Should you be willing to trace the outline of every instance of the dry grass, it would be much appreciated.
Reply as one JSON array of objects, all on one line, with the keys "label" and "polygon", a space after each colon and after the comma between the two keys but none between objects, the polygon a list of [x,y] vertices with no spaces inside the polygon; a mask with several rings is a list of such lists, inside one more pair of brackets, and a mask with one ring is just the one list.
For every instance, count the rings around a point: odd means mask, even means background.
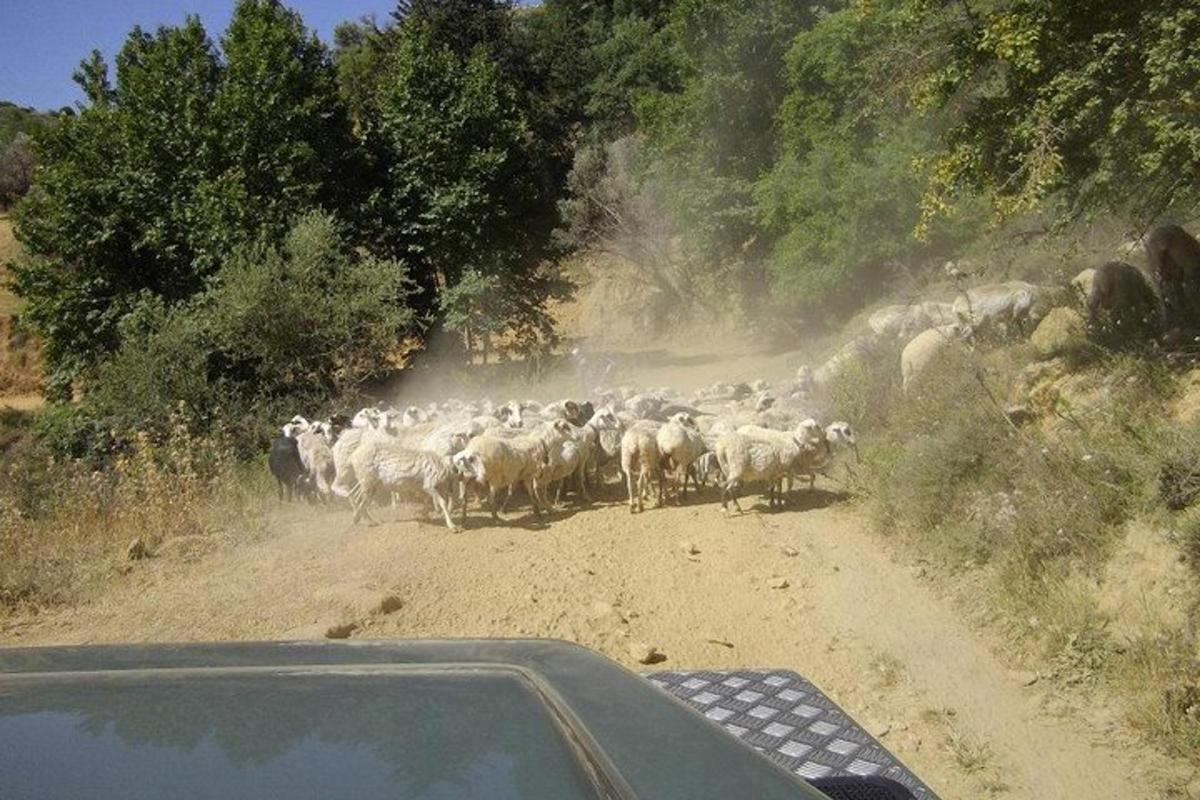
[{"label": "dry grass", "polygon": [[240,517],[241,525],[253,517],[248,499],[262,489],[245,479],[246,470],[233,462],[228,446],[218,439],[203,442],[193,439],[181,423],[163,443],[139,436],[130,451],[117,457],[105,470],[93,470],[81,462],[58,461],[42,449],[27,430],[28,418],[13,412],[5,412],[4,460],[0,466],[0,614],[36,611],[49,606],[76,603],[127,567],[129,545],[137,539],[151,555],[168,540],[185,537],[215,539],[222,531],[222,521]]},{"label": "dry grass", "polygon": [[[1193,501],[1192,484],[1200,473],[1200,433],[1170,421],[1165,409],[1177,390],[1178,378],[1158,359],[1135,355],[1098,358],[1086,366],[1068,365],[1042,389],[1042,420],[1017,428],[1001,412],[1030,353],[1017,346],[990,353],[947,354],[906,394],[866,372],[851,377],[863,411],[872,510],[881,531],[903,537],[933,567],[970,585],[969,601],[1044,655],[1040,670],[1061,686],[1110,687],[1126,700],[1134,722],[1172,753],[1200,759],[1200,672],[1195,631],[1166,627],[1127,641],[1114,639],[1096,593],[1096,581],[1132,518],[1168,514],[1164,504]],[[987,747],[949,726],[948,747],[965,771],[982,771],[987,765]],[[1181,556],[1200,569],[1200,512],[1177,514],[1175,537]]]},{"label": "dry grass", "polygon": [[962,771],[968,774],[976,774],[988,769],[994,759],[995,755],[990,745],[980,737],[964,729],[958,722],[953,709],[927,709],[921,714],[925,721],[942,729],[944,738],[943,745]]},{"label": "dry grass", "polygon": [[20,299],[2,286],[7,277],[5,264],[17,258],[20,253],[20,247],[15,238],[10,217],[4,213],[0,213],[0,315],[13,315],[19,312],[22,305]]},{"label": "dry grass", "polygon": [[1176,628],[1148,632],[1128,644],[1126,652],[1113,671],[1114,684],[1132,700],[1129,704],[1131,722],[1174,755],[1195,760],[1200,752],[1200,661],[1196,659],[1197,645],[1194,635]]}]

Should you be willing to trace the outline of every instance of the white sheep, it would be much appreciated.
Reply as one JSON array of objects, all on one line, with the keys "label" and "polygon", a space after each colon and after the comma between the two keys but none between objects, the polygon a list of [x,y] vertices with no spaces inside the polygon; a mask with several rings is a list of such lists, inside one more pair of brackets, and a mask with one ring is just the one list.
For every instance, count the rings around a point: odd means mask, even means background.
[{"label": "white sheep", "polygon": [[323,423],[317,423],[295,437],[301,461],[311,482],[316,487],[319,498],[328,499],[332,492],[332,485],[336,476],[336,469],[333,455],[329,442],[329,426]]},{"label": "white sheep", "polygon": [[911,304],[885,306],[872,313],[868,319],[868,325],[874,334],[881,337],[902,340],[907,339],[930,327],[950,323],[955,319],[952,303],[930,302],[920,302]]},{"label": "white sheep", "polygon": [[565,441],[562,447],[549,453],[549,463],[541,482],[546,487],[556,482],[555,503],[557,506],[564,481],[573,475],[577,477],[580,495],[589,503],[591,499],[588,489],[588,473],[593,464],[600,466],[607,462],[613,453],[619,454],[620,436],[623,432],[623,425],[611,408],[601,406],[583,426],[569,424],[570,440],[575,443],[569,447]]},{"label": "white sheep", "polygon": [[835,448],[846,448],[854,452],[856,459],[861,461],[858,450],[857,439],[849,423],[842,421],[835,421],[826,426],[821,433],[821,441],[812,449],[802,454],[796,466],[796,474],[808,477],[810,490],[815,484],[816,473],[826,474],[836,452]]},{"label": "white sheep", "polygon": [[[547,462],[538,481],[539,488],[544,491],[553,486],[554,490],[553,506],[557,507],[560,501],[563,485],[572,475],[577,477],[580,494],[590,503],[590,497],[584,477],[593,445],[585,437],[564,439],[547,452]],[[543,494],[543,501],[547,500]]]},{"label": "white sheep", "polygon": [[[431,430],[422,437],[418,446],[422,450],[449,457],[464,449],[471,439],[484,433],[489,428],[473,418],[444,423],[439,425]],[[494,418],[490,418],[492,423],[499,424]]]},{"label": "white sheep", "polygon": [[[522,484],[530,498],[535,514],[542,515],[539,480],[549,460],[549,452],[569,436],[569,422],[559,420],[521,436],[500,438],[493,430],[471,440],[465,449],[453,456],[453,462],[462,477],[480,485],[487,491],[491,513],[494,519],[498,519],[510,499],[513,486]],[[498,492],[508,490],[503,505],[497,505]],[[463,516],[466,512],[466,498],[464,493]]]},{"label": "white sheep", "polygon": [[368,506],[373,496],[385,493],[393,496],[422,494],[432,500],[435,508],[441,511],[449,529],[456,530],[451,514],[451,505],[456,494],[459,477],[450,459],[432,453],[405,448],[402,443],[382,437],[370,437],[353,452],[351,461],[357,481],[350,495],[356,523],[364,519],[370,521]]},{"label": "white sheep", "polygon": [[663,472],[674,472],[673,487],[681,484],[680,497],[686,496],[687,481],[689,476],[693,474],[692,465],[708,448],[694,418],[686,412],[680,412],[673,415],[656,433],[656,443]]},{"label": "white sheep", "polygon": [[366,441],[378,438],[394,439],[398,429],[395,417],[373,409],[363,409],[357,416],[361,416],[363,427],[354,426],[342,432],[332,447],[335,476],[330,488],[333,494],[348,499],[357,482],[352,461],[353,453]]},{"label": "white sheep", "polygon": [[957,321],[981,334],[989,330],[1011,335],[1036,323],[1039,319],[1039,302],[1046,293],[1045,288],[1023,281],[1009,281],[1002,283],[975,287],[960,294],[953,303],[953,312]]},{"label": "white sheep", "polygon": [[970,332],[957,323],[929,329],[914,337],[904,348],[901,354],[901,367],[902,387],[906,392],[915,378],[922,371],[948,346],[966,341]]},{"label": "white sheep", "polygon": [[758,481],[767,485],[768,505],[773,508],[784,501],[781,492],[784,479],[789,481],[803,454],[819,445],[818,433],[820,426],[807,419],[794,432],[788,433],[747,425],[735,433],[723,435],[716,443],[715,450],[724,479],[722,494],[722,512],[728,512],[727,502],[731,499],[738,512],[742,512],[735,490],[746,483]]},{"label": "white sheep", "polygon": [[631,513],[644,511],[644,498],[649,492],[651,481],[657,481],[659,486],[659,505],[662,505],[662,489],[660,455],[657,444],[657,435],[662,423],[644,420],[635,423],[626,430],[621,439],[621,467],[626,479]]}]

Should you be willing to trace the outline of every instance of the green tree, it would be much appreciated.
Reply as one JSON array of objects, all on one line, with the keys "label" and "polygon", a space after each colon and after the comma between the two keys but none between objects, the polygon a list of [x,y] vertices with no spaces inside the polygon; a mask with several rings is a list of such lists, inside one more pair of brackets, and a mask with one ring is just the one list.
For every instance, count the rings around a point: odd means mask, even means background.
[{"label": "green tree", "polygon": [[369,114],[382,64],[386,38],[373,19],[368,17],[360,20],[341,23],[334,28],[332,57],[335,66],[340,93],[358,131],[362,134],[364,125]]},{"label": "green tree", "polygon": [[1116,0],[1083,3],[1025,0],[984,4],[894,0],[866,7],[866,13],[907,20],[900,32],[925,35],[929,45],[915,99],[924,106],[954,109],[956,122],[946,133],[939,158],[932,162],[926,208],[930,217],[950,206],[959,193],[981,190],[991,194],[1002,217],[1042,206],[1048,200],[1059,201],[1067,217],[1104,209],[1123,210],[1146,222],[1170,208],[1194,208],[1200,198],[1200,110],[1195,89],[1200,82],[1200,9],[1186,0],[1157,0],[1133,3]]},{"label": "green tree", "polygon": [[211,250],[224,253],[239,242],[251,240],[262,232],[281,237],[296,214],[315,207],[347,211],[355,206],[362,178],[346,109],[340,98],[336,74],[328,52],[314,34],[306,30],[299,15],[276,0],[239,0],[221,43],[226,63],[213,102],[214,127],[219,137],[220,173],[211,181],[201,202],[215,219],[208,222]]},{"label": "green tree", "polygon": [[191,18],[180,28],[163,28],[153,35],[135,28],[117,59],[117,86],[103,90],[95,57],[77,76],[84,88],[101,100],[37,135],[35,142],[41,164],[35,192],[17,208],[16,234],[33,257],[14,271],[15,290],[28,300],[24,316],[44,338],[49,391],[53,397],[67,397],[73,378],[117,344],[117,321],[128,311],[135,296],[144,291],[175,301],[199,290],[202,277],[193,264],[199,232],[191,198],[213,169],[213,138],[209,115],[219,72],[216,54],[197,18]]},{"label": "green tree", "polygon": [[725,291],[732,284],[745,299],[762,295],[767,287],[762,268],[766,239],[761,235],[753,193],[755,180],[771,166],[776,150],[775,115],[786,90],[784,56],[794,36],[812,22],[816,6],[781,0],[756,0],[750,2],[682,0],[674,5],[669,24],[684,78],[681,92],[644,98],[637,107],[651,150],[658,154],[658,182],[666,188],[670,207],[684,228],[693,260],[702,259],[714,267],[718,285]]},{"label": "green tree", "polygon": [[831,300],[842,310],[855,310],[864,300],[864,287],[875,293],[883,291],[899,267],[947,251],[962,240],[964,223],[944,219],[920,241],[913,234],[919,223],[923,179],[915,164],[935,153],[945,122],[911,107],[911,90],[919,75],[898,70],[894,62],[895,20],[863,13],[855,6],[829,12],[793,39],[785,59],[787,90],[777,109],[777,158],[755,187],[760,220],[773,239],[766,263],[779,297],[805,311],[827,308]]},{"label": "green tree", "polygon": [[[557,184],[566,167],[558,162],[558,144],[539,137],[531,87],[522,82],[525,73],[512,65],[522,63],[507,20],[508,4],[447,4],[474,8],[453,25],[440,13],[441,3],[414,3],[401,18],[376,94],[373,127],[382,142],[386,180],[381,201],[387,250],[410,264],[423,290],[423,309],[437,311],[437,293],[458,283],[467,270],[501,279],[506,290],[521,298],[510,325],[531,335],[552,330],[544,311],[547,300],[565,293],[567,285],[543,264],[555,253],[551,235],[557,223]],[[505,36],[500,41],[474,41],[484,35]],[[502,18],[472,22],[473,15]]]},{"label": "green tree", "polygon": [[224,41],[224,62],[197,18],[150,33],[134,28],[117,57],[115,83],[109,84],[106,65],[94,52],[75,75],[90,101],[77,115],[39,133],[35,141],[40,161],[36,191],[18,208],[16,232],[33,258],[15,270],[15,289],[28,300],[25,316],[45,341],[49,388],[53,397],[65,398],[75,377],[110,354],[120,342],[119,320],[147,293],[173,305],[194,296],[237,245],[265,236],[280,238],[295,215],[318,205],[353,220],[362,178],[332,65],[322,46],[304,29],[298,17],[274,0],[239,0]]}]

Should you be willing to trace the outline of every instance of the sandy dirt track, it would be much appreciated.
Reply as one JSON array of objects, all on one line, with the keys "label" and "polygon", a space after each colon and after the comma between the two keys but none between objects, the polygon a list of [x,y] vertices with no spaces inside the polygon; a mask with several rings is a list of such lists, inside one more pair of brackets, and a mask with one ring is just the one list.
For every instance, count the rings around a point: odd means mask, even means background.
[{"label": "sandy dirt track", "polygon": [[87,607],[51,615],[4,633],[4,643],[15,645],[141,641],[317,638],[338,627],[355,638],[550,636],[577,641],[642,671],[629,655],[632,641],[655,645],[667,656],[657,669],[780,667],[795,669],[823,687],[946,798],[998,796],[1018,798],[1129,798],[1158,796],[1139,783],[1155,762],[1144,750],[1111,748],[1119,726],[1070,712],[1052,718],[1042,708],[1053,690],[1038,684],[1029,687],[912,567],[894,561],[882,539],[868,532],[861,511],[828,491],[818,491],[797,509],[771,514],[761,510],[726,520],[711,502],[630,515],[617,497],[539,527],[523,516],[502,527],[484,526],[480,515],[468,531],[452,534],[408,508],[384,512],[377,527],[350,527],[348,511],[288,507],[277,512],[265,537],[191,558],[178,554],[140,563],[120,586]]}]

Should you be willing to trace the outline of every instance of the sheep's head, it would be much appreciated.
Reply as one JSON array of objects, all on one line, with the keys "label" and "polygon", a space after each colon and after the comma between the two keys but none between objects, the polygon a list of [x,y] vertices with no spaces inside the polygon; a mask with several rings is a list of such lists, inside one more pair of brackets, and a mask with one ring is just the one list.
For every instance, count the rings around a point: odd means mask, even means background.
[{"label": "sheep's head", "polygon": [[605,406],[595,411],[588,423],[589,425],[598,430],[616,430],[620,428],[620,422],[614,410],[609,406]]},{"label": "sheep's head", "polygon": [[476,455],[468,451],[460,451],[452,455],[451,459],[451,463],[454,470],[461,479],[471,481],[477,480],[482,481],[482,466],[480,461]]},{"label": "sheep's head", "polygon": [[771,408],[775,403],[775,397],[762,390],[755,398],[755,412],[762,412]]},{"label": "sheep's head", "polygon": [[842,421],[836,421],[825,427],[825,434],[830,441],[838,444],[851,445],[856,445],[856,438],[849,423]]},{"label": "sheep's head", "polygon": [[311,429],[311,423],[300,415],[295,415],[291,420],[282,427],[282,432],[285,437],[294,438]]},{"label": "sheep's head", "polygon": [[360,409],[350,421],[351,427],[362,428],[375,427],[380,413],[377,409],[371,407]]},{"label": "sheep's head", "polygon": [[494,416],[502,422],[506,427],[515,428],[523,427],[522,410],[520,404],[514,401],[506,404],[495,411]]},{"label": "sheep's head", "polygon": [[457,454],[466,448],[471,438],[467,432],[463,431],[456,431],[450,435],[449,440],[450,452]]},{"label": "sheep's head", "polygon": [[826,437],[831,444],[848,447],[852,449],[855,454],[856,460],[861,463],[861,458],[857,444],[857,438],[849,423],[842,421],[835,421],[825,428],[825,433]]},{"label": "sheep's head", "polygon": [[556,419],[550,423],[550,427],[551,431],[561,436],[570,437],[573,433],[573,425],[565,419]]},{"label": "sheep's head", "polygon": [[402,417],[401,413],[394,409],[388,409],[379,413],[374,426],[380,430],[390,435],[394,435],[398,433],[402,426]]},{"label": "sheep's head", "polygon": [[692,415],[687,412],[677,412],[671,416],[671,422],[682,427],[698,431],[698,427]]}]

